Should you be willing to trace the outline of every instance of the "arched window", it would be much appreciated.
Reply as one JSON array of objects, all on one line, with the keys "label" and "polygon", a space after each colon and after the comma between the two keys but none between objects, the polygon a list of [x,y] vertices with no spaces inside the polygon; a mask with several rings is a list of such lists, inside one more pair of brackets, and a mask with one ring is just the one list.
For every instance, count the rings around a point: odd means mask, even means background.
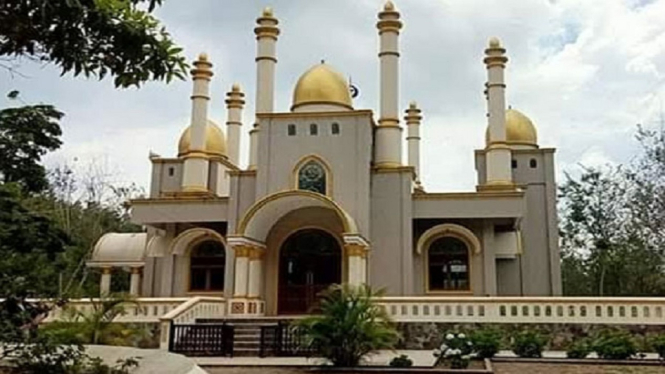
[{"label": "arched window", "polygon": [[334,135],[338,135],[340,132],[340,128],[338,123],[332,123],[331,128],[331,133]]},{"label": "arched window", "polygon": [[287,132],[288,136],[295,136],[296,134],[296,128],[295,124],[289,124],[287,128]]},{"label": "arched window", "polygon": [[427,256],[428,264],[428,291],[466,291],[470,290],[469,262],[469,251],[466,244],[462,241],[454,237],[448,236],[444,236],[433,241],[429,248]]},{"label": "arched window", "polygon": [[318,161],[310,160],[301,167],[298,172],[298,189],[311,191],[320,193],[326,195],[326,187],[327,177],[325,169]]},{"label": "arched window", "polygon": [[312,123],[311,125],[310,123],[310,135],[316,136],[317,134],[318,136],[318,128],[317,124]]},{"label": "arched window", "polygon": [[224,287],[225,269],[225,249],[222,243],[212,240],[207,240],[198,244],[192,249],[190,257],[190,291],[202,291],[206,292],[213,291],[223,291]]},{"label": "arched window", "polygon": [[537,163],[536,159],[531,159],[530,162],[530,166],[531,168],[535,168],[537,167]]}]

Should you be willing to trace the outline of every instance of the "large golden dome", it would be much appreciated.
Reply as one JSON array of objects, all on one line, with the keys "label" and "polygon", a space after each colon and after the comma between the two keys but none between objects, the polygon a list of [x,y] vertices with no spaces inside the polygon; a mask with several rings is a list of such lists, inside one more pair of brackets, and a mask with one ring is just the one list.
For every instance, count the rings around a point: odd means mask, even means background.
[{"label": "large golden dome", "polygon": [[[524,114],[517,110],[511,108],[506,111],[506,141],[509,146],[522,146],[531,148],[538,147],[537,138],[537,131],[535,126],[531,120]],[[486,129],[486,144],[489,140],[489,128]]]},{"label": "large golden dome", "polygon": [[[208,120],[207,122],[205,136],[205,143],[203,152],[211,156],[220,156],[227,157],[226,141],[225,136],[221,129],[212,121]],[[191,146],[191,125],[185,129],[180,138],[178,146],[178,157],[183,156],[192,151]]]},{"label": "large golden dome", "polygon": [[344,76],[339,73],[326,64],[322,63],[314,66],[305,72],[298,80],[294,90],[292,110],[307,104],[323,104],[340,106],[349,109],[353,109],[349,86]]}]

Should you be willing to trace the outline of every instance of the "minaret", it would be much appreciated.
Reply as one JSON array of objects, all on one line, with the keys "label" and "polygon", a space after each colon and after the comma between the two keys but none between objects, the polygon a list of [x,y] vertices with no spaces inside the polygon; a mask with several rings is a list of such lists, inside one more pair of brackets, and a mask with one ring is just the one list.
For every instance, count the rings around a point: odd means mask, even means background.
[{"label": "minaret", "polygon": [[199,54],[198,60],[193,63],[194,67],[191,71],[193,82],[191,125],[191,143],[190,147],[191,151],[184,156],[182,187],[182,192],[197,193],[203,193],[208,192],[208,156],[203,152],[205,144],[205,136],[208,116],[209,92],[209,85],[213,72],[211,71],[212,65],[209,61],[206,53]]},{"label": "minaret", "polygon": [[420,124],[422,119],[421,110],[417,108],[416,102],[411,102],[404,118],[407,125],[407,137],[408,159],[408,165],[414,168],[416,180],[415,181],[417,189],[422,189],[420,175]]},{"label": "minaret", "polygon": [[231,91],[226,94],[228,98],[224,101],[227,105],[227,153],[229,161],[237,166],[239,165],[240,143],[240,139],[242,124],[242,110],[245,103],[244,97],[244,93],[242,93],[239,84],[233,84]]},{"label": "minaret", "polygon": [[401,167],[402,130],[399,123],[399,112],[398,108],[399,92],[399,49],[398,42],[399,32],[402,26],[399,13],[392,2],[388,1],[384,6],[383,11],[379,12],[377,26],[380,38],[380,51],[378,55],[380,60],[380,112],[379,125],[375,133],[376,144],[375,149],[374,163],[376,167]]},{"label": "minaret", "polygon": [[511,165],[511,151],[506,142],[505,94],[504,69],[508,59],[505,55],[506,50],[501,45],[497,38],[490,38],[489,46],[485,51],[484,63],[486,64],[488,75],[486,86],[488,113],[489,140],[486,149],[486,185],[492,189],[513,188]]},{"label": "minaret", "polygon": [[[276,56],[276,46],[277,38],[280,32],[278,26],[278,20],[273,16],[273,12],[270,7],[266,7],[263,11],[261,16],[256,20],[257,26],[254,30],[257,41],[257,55],[256,59],[257,67],[257,81],[256,90],[255,113],[269,113],[273,112],[274,106],[274,91]],[[259,128],[257,119],[254,124],[253,128],[250,132],[250,147],[249,170],[255,169],[258,156],[258,136]]]}]

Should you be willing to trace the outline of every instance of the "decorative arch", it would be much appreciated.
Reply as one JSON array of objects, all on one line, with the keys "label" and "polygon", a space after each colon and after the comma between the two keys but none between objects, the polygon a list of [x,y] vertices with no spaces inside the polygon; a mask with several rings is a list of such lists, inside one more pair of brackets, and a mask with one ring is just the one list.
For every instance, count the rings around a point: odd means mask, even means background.
[{"label": "decorative arch", "polygon": [[265,242],[267,236],[269,231],[278,220],[286,214],[295,210],[308,207],[320,207],[334,211],[341,220],[345,234],[358,234],[358,229],[354,219],[344,210],[340,206],[327,196],[314,192],[302,190],[292,190],[275,193],[267,196],[253,204],[241,219],[236,231],[236,236],[243,237],[260,242]]},{"label": "decorative arch", "polygon": [[333,179],[332,170],[330,166],[323,158],[318,155],[314,154],[310,154],[303,157],[296,163],[292,173],[292,184],[294,189],[300,190],[300,183],[299,185],[300,177],[300,173],[302,168],[311,162],[314,162],[321,166],[325,174],[324,178],[325,188],[324,195],[331,196],[332,194],[332,183]]},{"label": "decorative arch", "polygon": [[416,251],[419,255],[424,253],[433,241],[442,237],[449,236],[456,238],[465,243],[473,254],[480,254],[481,250],[481,243],[472,231],[460,225],[454,224],[440,224],[429,229],[422,234],[417,242]]},{"label": "decorative arch", "polygon": [[192,228],[181,233],[172,241],[169,252],[175,255],[184,255],[196,244],[205,240],[215,240],[221,242],[225,249],[228,250],[226,241],[222,235],[213,230],[206,228]]}]

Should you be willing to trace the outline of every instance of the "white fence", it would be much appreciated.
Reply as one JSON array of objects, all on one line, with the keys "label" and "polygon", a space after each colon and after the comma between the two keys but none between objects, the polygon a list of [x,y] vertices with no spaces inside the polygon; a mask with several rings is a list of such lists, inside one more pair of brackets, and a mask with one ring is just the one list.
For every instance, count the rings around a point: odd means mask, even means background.
[{"label": "white fence", "polygon": [[[116,317],[115,322],[159,322],[160,318],[173,310],[191,298],[138,298],[124,305],[125,313]],[[68,320],[68,309],[72,309],[83,314],[93,313],[96,307],[103,300],[94,298],[92,299],[74,299],[68,301],[65,309],[56,309],[50,313],[45,322],[60,321],[64,321]]]},{"label": "white fence", "polygon": [[386,310],[395,322],[486,323],[548,323],[651,325],[665,324],[665,298],[591,298],[569,297],[384,297],[377,300]]}]

